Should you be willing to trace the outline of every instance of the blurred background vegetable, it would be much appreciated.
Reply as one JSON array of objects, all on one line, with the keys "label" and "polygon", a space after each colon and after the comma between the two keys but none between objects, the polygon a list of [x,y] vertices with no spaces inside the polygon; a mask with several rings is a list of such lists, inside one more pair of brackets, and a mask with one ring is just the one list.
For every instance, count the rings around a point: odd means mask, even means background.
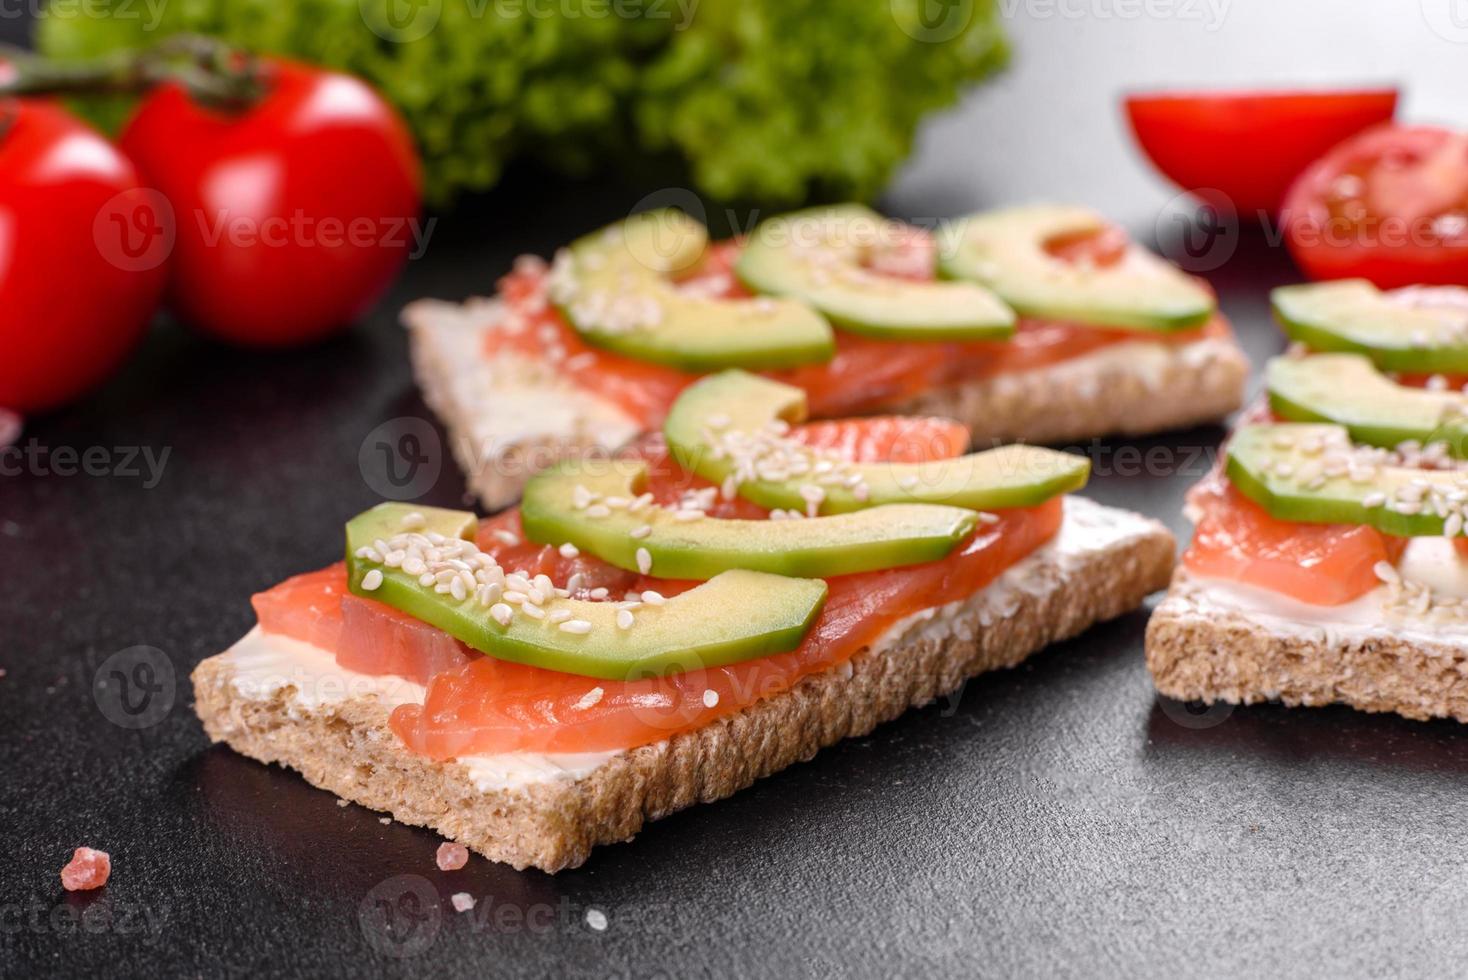
[{"label": "blurred background vegetable", "polygon": [[[933,5],[926,0],[592,0],[427,0],[410,6],[395,0],[192,0],[155,6],[117,0],[76,4],[57,0],[37,26],[41,50],[66,59],[149,45],[178,31],[212,34],[255,52],[281,53],[362,75],[406,116],[424,157],[427,193],[435,204],[494,185],[509,162],[522,156],[572,174],[587,173],[612,161],[644,171],[652,158],[684,172],[695,188],[718,199],[759,201],[766,206],[798,203],[809,197],[871,199],[907,156],[923,114],[954,102],[963,87],[1002,66],[1007,53],[992,0]],[[90,104],[93,117],[115,129],[128,107],[117,102]]]}]

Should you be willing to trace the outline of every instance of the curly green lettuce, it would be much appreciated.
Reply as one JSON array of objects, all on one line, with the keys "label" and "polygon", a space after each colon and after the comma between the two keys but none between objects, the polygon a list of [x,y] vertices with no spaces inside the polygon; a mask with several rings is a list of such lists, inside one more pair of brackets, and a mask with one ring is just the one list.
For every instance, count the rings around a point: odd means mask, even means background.
[{"label": "curly green lettuce", "polygon": [[[37,46],[55,58],[77,58],[150,45],[173,33],[211,34],[251,50],[285,55],[352,72],[370,80],[405,116],[419,141],[431,200],[442,205],[463,191],[491,188],[511,160],[528,155],[566,172],[583,173],[606,162],[666,158],[685,169],[693,186],[711,197],[790,205],[814,197],[868,199],[877,194],[909,152],[917,125],[926,113],[952,103],[964,87],[1001,66],[1007,52],[991,0],[289,0],[93,0],[86,5],[57,0],[38,23]],[[104,125],[118,123],[123,107],[98,103],[89,108]]]}]

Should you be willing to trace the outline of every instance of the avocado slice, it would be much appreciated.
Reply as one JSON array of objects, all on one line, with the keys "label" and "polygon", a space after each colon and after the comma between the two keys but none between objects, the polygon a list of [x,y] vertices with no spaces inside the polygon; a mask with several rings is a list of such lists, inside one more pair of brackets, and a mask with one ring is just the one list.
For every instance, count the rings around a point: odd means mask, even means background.
[{"label": "avocado slice", "polygon": [[1468,455],[1468,397],[1458,392],[1434,391],[1401,385],[1381,374],[1367,356],[1345,353],[1275,358],[1267,366],[1267,384],[1271,405],[1276,414],[1292,421],[1336,423],[1345,427],[1355,442],[1389,448],[1412,439],[1423,444],[1443,441],[1454,456]]},{"label": "avocado slice", "polygon": [[1099,214],[1081,207],[1036,205],[1004,209],[974,215],[962,221],[956,240],[940,251],[940,266],[946,277],[982,282],[1022,315],[1100,326],[1152,332],[1182,331],[1199,327],[1212,317],[1217,306],[1211,292],[1183,271],[1134,243],[1116,265],[1097,267],[1060,260],[1046,252],[1045,244],[1057,238],[1101,231],[1107,224]]},{"label": "avocado slice", "polygon": [[1085,458],[1034,446],[1011,445],[952,459],[910,464],[888,463],[853,464],[805,448],[784,437],[789,425],[806,419],[806,399],[802,389],[738,371],[708,376],[685,389],[670,411],[663,430],[671,451],[682,466],[717,484],[734,478],[741,496],[765,507],[835,514],[895,503],[941,504],[978,510],[1033,506],[1086,484],[1090,463]]},{"label": "avocado slice", "polygon": [[[629,508],[646,483],[647,463],[633,460],[569,461],[536,476],[527,486],[521,507],[524,530],[533,541],[549,544],[570,543],[618,567],[679,579],[706,579],[735,568],[799,577],[822,578],[942,560],[967,537],[979,519],[973,510],[925,504],[892,504],[835,516],[786,521],[723,519],[705,516],[685,521],[674,511],[654,504]],[[638,553],[643,550],[648,567],[639,567]]]},{"label": "avocado slice", "polygon": [[707,231],[702,225],[678,211],[663,209],[638,214],[577,241],[557,255],[549,283],[550,297],[580,336],[590,344],[634,358],[699,373],[735,366],[761,371],[829,361],[834,355],[834,337],[829,322],[803,302],[765,297],[735,300],[703,297],[679,291],[671,278],[693,266],[708,246]]},{"label": "avocado slice", "polygon": [[[1387,455],[1380,450],[1356,448],[1344,427],[1325,424],[1280,423],[1242,426],[1232,437],[1228,447],[1226,473],[1237,488],[1277,519],[1293,522],[1368,525],[1396,536],[1439,536],[1445,534],[1446,507],[1438,504],[1449,495],[1468,495],[1468,475],[1460,471],[1417,469],[1381,461]],[[1326,475],[1331,463],[1354,457],[1357,472]],[[1461,533],[1461,517],[1456,531]]]},{"label": "avocado slice", "polygon": [[801,300],[819,310],[835,325],[852,333],[888,340],[943,341],[1002,339],[1013,335],[1016,318],[1013,311],[988,289],[970,282],[919,282],[878,275],[863,269],[863,260],[895,223],[858,204],[804,210],[765,221],[754,230],[734,269],[742,282],[756,292]]},{"label": "avocado slice", "polygon": [[1468,373],[1468,311],[1445,306],[1415,305],[1395,301],[1365,279],[1353,279],[1279,287],[1270,292],[1273,311],[1289,337],[1317,351],[1354,352],[1368,355],[1378,367],[1389,371]]},{"label": "avocado slice", "polygon": [[[727,571],[659,605],[637,608],[634,625],[624,630],[616,621],[625,604],[550,597],[541,605],[546,617],[538,620],[516,609],[505,625],[474,592],[462,600],[422,583],[418,577],[363,556],[365,548],[380,553],[379,541],[391,547],[405,542],[401,535],[441,535],[449,543],[471,538],[478,523],[472,514],[389,502],[357,516],[346,525],[349,588],[355,594],[375,599],[443,630],[475,649],[497,658],[562,672],[611,680],[629,680],[726,665],[785,652],[798,647],[823,606],[828,590],[823,580],[791,578],[746,570]],[[367,589],[363,581],[371,571],[382,574],[377,588]],[[585,632],[566,632],[565,623],[585,625]],[[422,515],[423,521],[405,520],[414,513]],[[551,620],[569,613],[564,623]]]}]

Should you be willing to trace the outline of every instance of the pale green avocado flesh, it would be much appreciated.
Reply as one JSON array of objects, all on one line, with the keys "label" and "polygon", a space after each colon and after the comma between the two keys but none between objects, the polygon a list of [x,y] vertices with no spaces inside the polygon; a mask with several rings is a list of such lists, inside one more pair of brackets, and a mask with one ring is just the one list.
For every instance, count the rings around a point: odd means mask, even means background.
[{"label": "pale green avocado flesh", "polygon": [[736,367],[759,371],[828,362],[834,354],[834,337],[830,324],[816,311],[800,301],[776,298],[728,299],[691,295],[676,288],[673,277],[691,268],[708,247],[707,229],[678,211],[667,209],[639,214],[579,240],[558,256],[550,277],[550,297],[579,335],[590,344],[636,359],[698,373]]},{"label": "pale green avocado flesh", "polygon": [[[1384,370],[1429,373],[1468,373],[1468,310],[1447,305],[1414,304],[1392,299],[1367,280],[1356,279],[1278,287],[1271,292],[1271,307],[1289,337],[1317,351],[1362,353]],[[1420,295],[1432,295],[1432,290],[1418,290]]]},{"label": "pale green avocado flesh", "polygon": [[831,322],[849,332],[883,339],[923,341],[1005,339],[1013,334],[1016,318],[1013,311],[988,289],[971,282],[916,281],[875,274],[863,267],[866,260],[883,241],[895,241],[914,232],[857,204],[800,211],[766,221],[754,230],[734,269],[741,282],[756,292],[804,301],[825,315]]},{"label": "pale green avocado flesh", "polygon": [[1425,486],[1424,501],[1434,492],[1445,494],[1468,490],[1464,473],[1389,465],[1375,466],[1365,478],[1353,479],[1349,473],[1327,477],[1322,473],[1329,460],[1354,450],[1346,428],[1327,424],[1280,423],[1241,426],[1229,440],[1226,472],[1233,485],[1277,519],[1302,523],[1369,525],[1391,535],[1412,537],[1444,535],[1445,517],[1430,506],[1423,506],[1417,514],[1398,510],[1397,495],[1419,480]]},{"label": "pale green avocado flesh", "polygon": [[[548,617],[539,621],[519,612],[503,627],[473,595],[461,602],[406,573],[356,556],[359,550],[404,532],[404,517],[416,511],[428,520],[416,533],[440,533],[446,538],[471,538],[478,523],[472,514],[399,504],[383,504],[354,518],[346,527],[349,588],[354,594],[375,599],[442,630],[475,649],[495,658],[567,673],[610,680],[633,680],[731,664],[791,651],[799,646],[824,604],[828,589],[825,582],[743,570],[726,571],[658,606],[644,605],[635,611],[635,626],[622,630],[616,622],[620,604],[553,597],[542,606]],[[565,631],[549,617],[561,610],[592,626],[585,635]],[[374,591],[363,588],[363,578],[373,569],[382,573],[382,582]]]},{"label": "pale green avocado flesh", "polygon": [[[838,483],[823,482],[818,473],[792,474],[789,479],[747,478],[738,483],[738,494],[761,506],[806,512],[810,504],[806,494],[812,486],[820,488],[819,513],[846,513],[885,504],[939,504],[979,511],[1034,506],[1085,485],[1089,472],[1088,459],[1035,446],[1011,445],[951,459],[919,463],[847,463],[838,468],[841,474],[857,477],[866,494]],[[670,412],[663,429],[670,449],[682,466],[719,485],[736,472],[736,461],[727,450],[729,439],[763,433],[778,441],[782,427],[803,421],[807,413],[803,390],[736,370],[706,377],[684,390]],[[813,464],[818,461],[815,454],[806,453]]]},{"label": "pale green avocado flesh", "polygon": [[1010,208],[973,215],[960,222],[950,240],[940,247],[940,269],[947,278],[980,282],[1024,316],[1146,332],[1186,331],[1203,325],[1215,314],[1216,304],[1211,292],[1189,275],[1138,245],[1132,244],[1116,264],[1101,266],[1065,261],[1046,251],[1047,243],[1060,238],[1103,231],[1105,219],[1088,209],[1068,206],[1036,205]]},{"label": "pale green avocado flesh", "polygon": [[618,567],[676,579],[706,579],[731,569],[746,569],[798,577],[822,578],[936,561],[948,556],[972,531],[979,517],[972,509],[924,504],[891,504],[842,515],[780,521],[723,519],[707,516],[685,521],[673,510],[651,504],[631,511],[626,504],[641,494],[648,468],[642,461],[570,461],[536,476],[526,488],[521,513],[525,533],[536,542],[558,545],[568,542]]},{"label": "pale green avocado flesh", "polygon": [[1389,448],[1411,440],[1423,443],[1444,442],[1454,456],[1468,455],[1468,397],[1459,392],[1437,391],[1400,385],[1379,372],[1368,357],[1355,354],[1318,354],[1301,357],[1283,357],[1272,360],[1267,367],[1267,382],[1272,410],[1278,415],[1291,421],[1336,423],[1345,427],[1355,442]]}]

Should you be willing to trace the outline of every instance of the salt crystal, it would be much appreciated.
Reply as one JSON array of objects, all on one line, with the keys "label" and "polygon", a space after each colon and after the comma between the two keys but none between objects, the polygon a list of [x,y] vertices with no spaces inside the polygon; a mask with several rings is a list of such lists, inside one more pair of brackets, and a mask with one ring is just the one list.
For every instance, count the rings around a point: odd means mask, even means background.
[{"label": "salt crystal", "polygon": [[95,850],[88,847],[77,847],[70,861],[60,872],[61,881],[65,890],[70,891],[91,890],[103,887],[108,881],[110,874],[110,856],[107,852]]},{"label": "salt crystal", "polygon": [[446,842],[441,844],[437,850],[436,857],[437,868],[442,871],[452,871],[461,869],[467,864],[469,853],[466,847],[458,843]]}]

